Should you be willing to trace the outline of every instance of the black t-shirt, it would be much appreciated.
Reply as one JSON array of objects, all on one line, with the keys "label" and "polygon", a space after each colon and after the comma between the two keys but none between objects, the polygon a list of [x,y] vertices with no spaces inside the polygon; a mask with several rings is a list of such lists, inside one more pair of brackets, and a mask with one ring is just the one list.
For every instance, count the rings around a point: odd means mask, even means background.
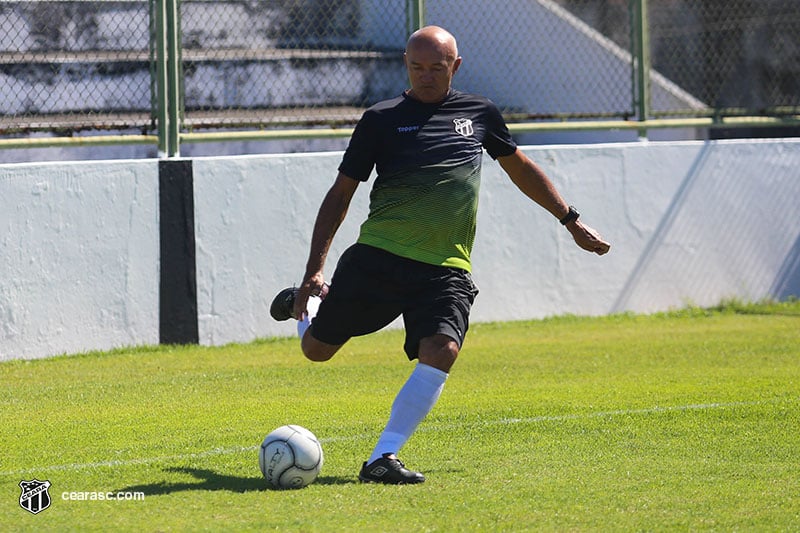
[{"label": "black t-shirt", "polygon": [[357,125],[339,168],[342,173],[354,179],[366,181],[374,168],[378,173],[371,194],[369,216],[362,226],[359,242],[376,246],[396,254],[428,263],[470,270],[470,254],[474,238],[482,151],[484,147],[492,158],[514,154],[516,146],[497,107],[484,97],[451,90],[445,100],[436,104],[426,104],[404,95],[377,104],[366,111]]}]

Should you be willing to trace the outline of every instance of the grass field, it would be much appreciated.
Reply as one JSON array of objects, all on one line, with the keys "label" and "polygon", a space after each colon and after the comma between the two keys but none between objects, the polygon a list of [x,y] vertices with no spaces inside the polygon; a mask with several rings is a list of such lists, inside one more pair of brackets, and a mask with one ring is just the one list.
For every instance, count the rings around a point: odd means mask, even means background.
[{"label": "grass field", "polygon": [[[329,363],[315,364],[302,359],[295,339],[278,339],[221,347],[154,347],[0,364],[0,531],[204,531],[270,530],[291,531],[795,531],[800,530],[800,301],[778,304],[728,305],[716,310],[693,309],[652,316],[622,315],[598,318],[562,317],[539,321],[474,325],[438,405],[400,455],[410,467],[424,471],[429,481],[417,486],[360,485],[356,476],[386,418],[392,398],[413,368],[401,353],[402,332],[389,331],[353,341]],[[285,422],[307,426],[321,439],[326,456],[322,473],[315,484],[298,491],[269,491],[258,469],[257,448],[265,434]],[[21,508],[19,482],[34,479],[50,481],[51,506],[35,516]],[[109,493],[143,493],[144,500],[124,501],[63,499]]]}]

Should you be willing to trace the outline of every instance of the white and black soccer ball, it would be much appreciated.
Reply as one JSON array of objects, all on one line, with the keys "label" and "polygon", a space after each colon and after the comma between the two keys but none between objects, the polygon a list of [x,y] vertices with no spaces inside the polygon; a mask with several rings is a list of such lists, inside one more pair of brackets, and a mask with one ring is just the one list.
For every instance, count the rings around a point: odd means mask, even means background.
[{"label": "white and black soccer ball", "polygon": [[269,433],[262,442],[259,453],[259,465],[262,473],[269,483],[276,488],[285,489],[295,489],[304,487],[312,483],[317,477],[323,465],[323,450],[316,436],[306,428],[296,425],[284,425]]}]

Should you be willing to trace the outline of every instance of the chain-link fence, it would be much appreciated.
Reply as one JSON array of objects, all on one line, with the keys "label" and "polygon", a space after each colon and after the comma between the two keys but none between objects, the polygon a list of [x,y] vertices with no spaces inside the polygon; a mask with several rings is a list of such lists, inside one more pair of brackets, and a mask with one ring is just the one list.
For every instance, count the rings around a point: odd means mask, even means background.
[{"label": "chain-link fence", "polygon": [[5,1],[0,4],[0,133],[4,136],[22,132],[41,131],[69,132],[85,128],[112,129],[154,129],[155,81],[153,74],[153,19],[149,0],[131,1],[104,0],[100,1]]},{"label": "chain-link fence", "polygon": [[[650,1],[650,33],[652,65],[661,74],[703,103],[708,112],[731,115],[751,115],[797,113],[800,106],[800,3],[796,0],[686,0],[681,2],[663,1]],[[677,108],[658,110],[658,114],[679,114],[685,110]]]},{"label": "chain-link fence", "polygon": [[188,128],[225,125],[229,126],[352,123],[366,106],[401,91],[405,83],[402,53],[406,32],[406,0],[367,2],[356,0],[289,0],[265,2],[215,2],[184,0],[181,5],[181,14],[185,109],[184,125]]},{"label": "chain-link fence", "polygon": [[[71,135],[84,129],[150,134],[165,128],[158,109],[177,108],[179,132],[353,125],[365,107],[383,98],[399,94],[407,85],[401,53],[410,28],[418,20],[443,26],[456,35],[464,63],[455,80],[456,87],[490,96],[511,121],[542,122],[596,119],[644,120],[665,117],[779,116],[796,118],[800,111],[800,3],[796,0],[424,0],[128,0],[72,1],[32,0],[0,2],[0,137],[20,137],[39,131]],[[160,35],[176,43],[178,69],[175,92],[160,91],[159,63],[171,52],[161,45]],[[177,7],[176,32],[160,22],[159,11],[170,1]]]}]

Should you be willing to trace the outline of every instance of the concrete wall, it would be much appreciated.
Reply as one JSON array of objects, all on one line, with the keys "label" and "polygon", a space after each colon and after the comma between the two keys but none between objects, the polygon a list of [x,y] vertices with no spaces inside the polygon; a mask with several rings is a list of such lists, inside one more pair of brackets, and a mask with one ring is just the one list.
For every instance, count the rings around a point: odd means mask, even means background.
[{"label": "concrete wall", "polygon": [[[800,294],[800,140],[770,140],[529,147],[525,151],[543,166],[567,199],[583,213],[584,220],[612,241],[612,252],[601,258],[579,250],[554,218],[520,194],[495,163],[486,157],[474,258],[474,277],[481,290],[473,315],[473,321],[521,319],[568,313],[598,315],[629,310],[651,312],[692,304],[713,305],[729,297],[751,300]],[[0,165],[0,359],[40,357],[61,353],[159,342],[159,250],[157,161]],[[294,334],[293,324],[272,322],[267,311],[272,296],[281,288],[301,281],[315,212],[336,172],[341,153],[205,158],[193,160],[199,342],[214,345],[266,336]],[[369,184],[360,186],[348,217],[334,242],[327,269],[330,274],[340,253],[353,241],[367,210]]]},{"label": "concrete wall", "polygon": [[158,182],[156,161],[130,161],[108,163],[49,163],[0,166],[0,359],[43,356],[128,345],[158,343]]}]

